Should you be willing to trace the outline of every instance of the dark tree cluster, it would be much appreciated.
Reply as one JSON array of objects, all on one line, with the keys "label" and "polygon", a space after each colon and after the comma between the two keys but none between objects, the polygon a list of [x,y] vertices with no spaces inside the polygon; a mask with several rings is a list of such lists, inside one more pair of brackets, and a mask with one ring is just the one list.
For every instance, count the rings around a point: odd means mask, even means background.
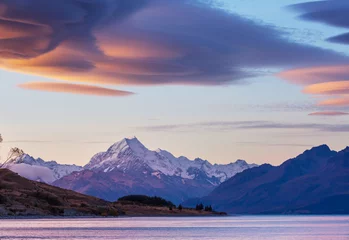
[{"label": "dark tree cluster", "polygon": [[201,203],[199,204],[197,204],[195,208],[197,211],[201,211],[203,210],[208,212],[212,212],[213,210],[212,206],[211,205],[205,206]]},{"label": "dark tree cluster", "polygon": [[162,198],[157,196],[151,197],[143,195],[130,195],[121,198],[117,201],[122,202],[130,202],[147,205],[150,206],[159,206],[164,207],[175,208],[175,206],[173,203]]},{"label": "dark tree cluster", "polygon": [[213,210],[211,205],[207,206],[206,205],[204,210],[208,212],[212,212]]}]

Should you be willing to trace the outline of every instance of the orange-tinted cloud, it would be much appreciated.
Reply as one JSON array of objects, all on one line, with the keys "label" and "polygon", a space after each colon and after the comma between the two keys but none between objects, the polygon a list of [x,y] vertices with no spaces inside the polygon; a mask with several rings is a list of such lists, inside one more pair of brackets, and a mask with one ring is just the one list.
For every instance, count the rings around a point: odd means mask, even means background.
[{"label": "orange-tinted cloud", "polygon": [[307,86],[303,91],[304,93],[311,94],[315,94],[332,95],[336,95],[349,94],[349,79],[348,81],[328,82],[324,83],[320,83]]},{"label": "orange-tinted cloud", "polygon": [[349,94],[349,65],[340,65],[336,66],[324,66],[305,68],[295,69],[281,72],[278,76],[291,82],[296,84],[307,85],[304,89],[303,93],[309,94],[329,96],[338,96],[338,98],[330,99],[325,100],[318,103],[318,106],[335,107],[344,107],[349,106],[349,99],[345,96]]},{"label": "orange-tinted cloud", "polygon": [[294,69],[290,70],[284,71],[278,74],[279,77],[289,81],[292,83],[305,85],[312,84],[334,81],[349,80],[349,65],[338,65],[336,66],[324,66],[305,68]]},{"label": "orange-tinted cloud", "polygon": [[37,82],[31,82],[27,83],[21,84],[18,86],[23,89],[32,90],[51,92],[65,93],[78,94],[86,95],[105,96],[119,97],[132,95],[134,93],[130,92],[124,91],[106,88],[94,86],[78,84],[61,83]]},{"label": "orange-tinted cloud", "polygon": [[324,111],[322,112],[314,112],[309,114],[309,116],[339,116],[348,115],[349,113],[344,112],[332,111]]},{"label": "orange-tinted cloud", "polygon": [[349,106],[349,98],[338,98],[336,99],[330,99],[322,101],[317,105],[321,106],[338,107],[345,107]]}]

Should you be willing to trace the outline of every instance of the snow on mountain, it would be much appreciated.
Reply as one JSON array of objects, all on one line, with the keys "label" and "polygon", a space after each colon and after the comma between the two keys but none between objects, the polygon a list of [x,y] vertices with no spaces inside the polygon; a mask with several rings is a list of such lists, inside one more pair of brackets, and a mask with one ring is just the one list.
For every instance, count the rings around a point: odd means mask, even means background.
[{"label": "snow on mountain", "polygon": [[226,165],[212,164],[205,160],[199,159],[191,160],[182,156],[177,158],[167,151],[159,149],[155,151],[152,151],[146,148],[136,137],[128,139],[126,138],[121,141],[114,144],[105,152],[99,153],[92,157],[91,161],[84,167],[85,169],[102,171],[105,172],[110,172],[114,170],[124,171],[122,172],[132,171],[146,167],[151,168],[154,172],[159,171],[168,176],[177,176],[186,179],[192,179],[197,178],[200,176],[209,179],[217,179],[218,181],[212,183],[213,185],[217,185],[232,177],[232,176],[249,168],[258,166],[254,164],[249,164],[242,160],[237,161]]},{"label": "snow on mountain", "polygon": [[73,172],[83,170],[83,168],[79,166],[73,165],[66,165],[58,164],[57,162],[53,161],[46,162],[40,158],[36,159],[29,155],[22,152],[23,153],[19,155],[15,154],[14,153],[12,158],[8,159],[2,168],[7,168],[11,170],[28,179],[47,183],[51,183],[58,179],[59,179]]}]

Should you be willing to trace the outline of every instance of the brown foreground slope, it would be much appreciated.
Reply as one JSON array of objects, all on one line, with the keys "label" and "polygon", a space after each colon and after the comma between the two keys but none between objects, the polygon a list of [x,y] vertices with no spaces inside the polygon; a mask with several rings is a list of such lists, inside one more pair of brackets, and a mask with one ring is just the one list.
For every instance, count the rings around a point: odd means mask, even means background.
[{"label": "brown foreground slope", "polygon": [[0,217],[23,216],[114,216],[170,216],[168,215],[178,216],[215,215],[216,213],[200,211],[196,211],[191,209],[187,209],[179,210],[175,208],[171,210],[167,207],[150,206],[139,204],[120,202],[113,203],[72,191],[29,180],[22,177],[6,169],[0,169]]},{"label": "brown foreground slope", "polygon": [[26,179],[6,169],[0,169],[0,216],[28,216],[32,215],[37,216],[61,216],[106,215],[116,216],[122,213],[119,209],[115,207],[110,203],[97,198],[88,196],[68,190],[65,190],[42,183],[37,182]]}]

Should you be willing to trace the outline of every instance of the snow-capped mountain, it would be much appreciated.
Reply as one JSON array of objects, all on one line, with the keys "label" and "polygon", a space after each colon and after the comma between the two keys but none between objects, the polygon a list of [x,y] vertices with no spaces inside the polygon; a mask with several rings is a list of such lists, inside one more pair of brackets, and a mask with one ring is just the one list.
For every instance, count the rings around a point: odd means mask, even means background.
[{"label": "snow-capped mountain", "polygon": [[19,154],[13,150],[8,154],[11,156],[1,168],[6,168],[11,170],[28,179],[47,183],[51,183],[73,172],[83,170],[83,168],[79,166],[73,165],[66,165],[58,164],[57,162],[53,161],[46,162],[40,158],[36,159],[20,150],[19,149]]},{"label": "snow-capped mountain", "polygon": [[150,167],[153,171],[159,171],[168,176],[177,176],[186,179],[192,179],[196,178],[198,173],[202,173],[207,176],[208,179],[214,178],[219,181],[212,184],[219,184],[230,178],[236,174],[247,169],[258,165],[253,164],[249,164],[242,160],[237,161],[226,165],[211,164],[207,160],[203,160],[199,158],[192,160],[182,156],[177,158],[167,151],[159,149],[155,151],[148,150],[137,138],[125,139],[116,143],[110,147],[107,151],[96,154],[84,168],[91,170],[102,170],[105,172],[109,172],[117,169],[125,172],[131,169],[134,170],[146,166]]},{"label": "snow-capped mountain", "polygon": [[54,182],[53,185],[91,195],[111,201],[115,201],[120,197],[131,194],[157,195],[163,197],[176,203],[179,203],[189,198],[204,196],[221,183],[238,173],[257,165],[249,164],[241,160],[225,165],[213,165],[207,161],[200,159],[190,160],[185,157],[176,157],[167,151],[161,150],[152,151],[148,149],[136,138],[125,139],[112,145],[107,151],[96,154],[85,167],[83,171],[70,174]]}]

